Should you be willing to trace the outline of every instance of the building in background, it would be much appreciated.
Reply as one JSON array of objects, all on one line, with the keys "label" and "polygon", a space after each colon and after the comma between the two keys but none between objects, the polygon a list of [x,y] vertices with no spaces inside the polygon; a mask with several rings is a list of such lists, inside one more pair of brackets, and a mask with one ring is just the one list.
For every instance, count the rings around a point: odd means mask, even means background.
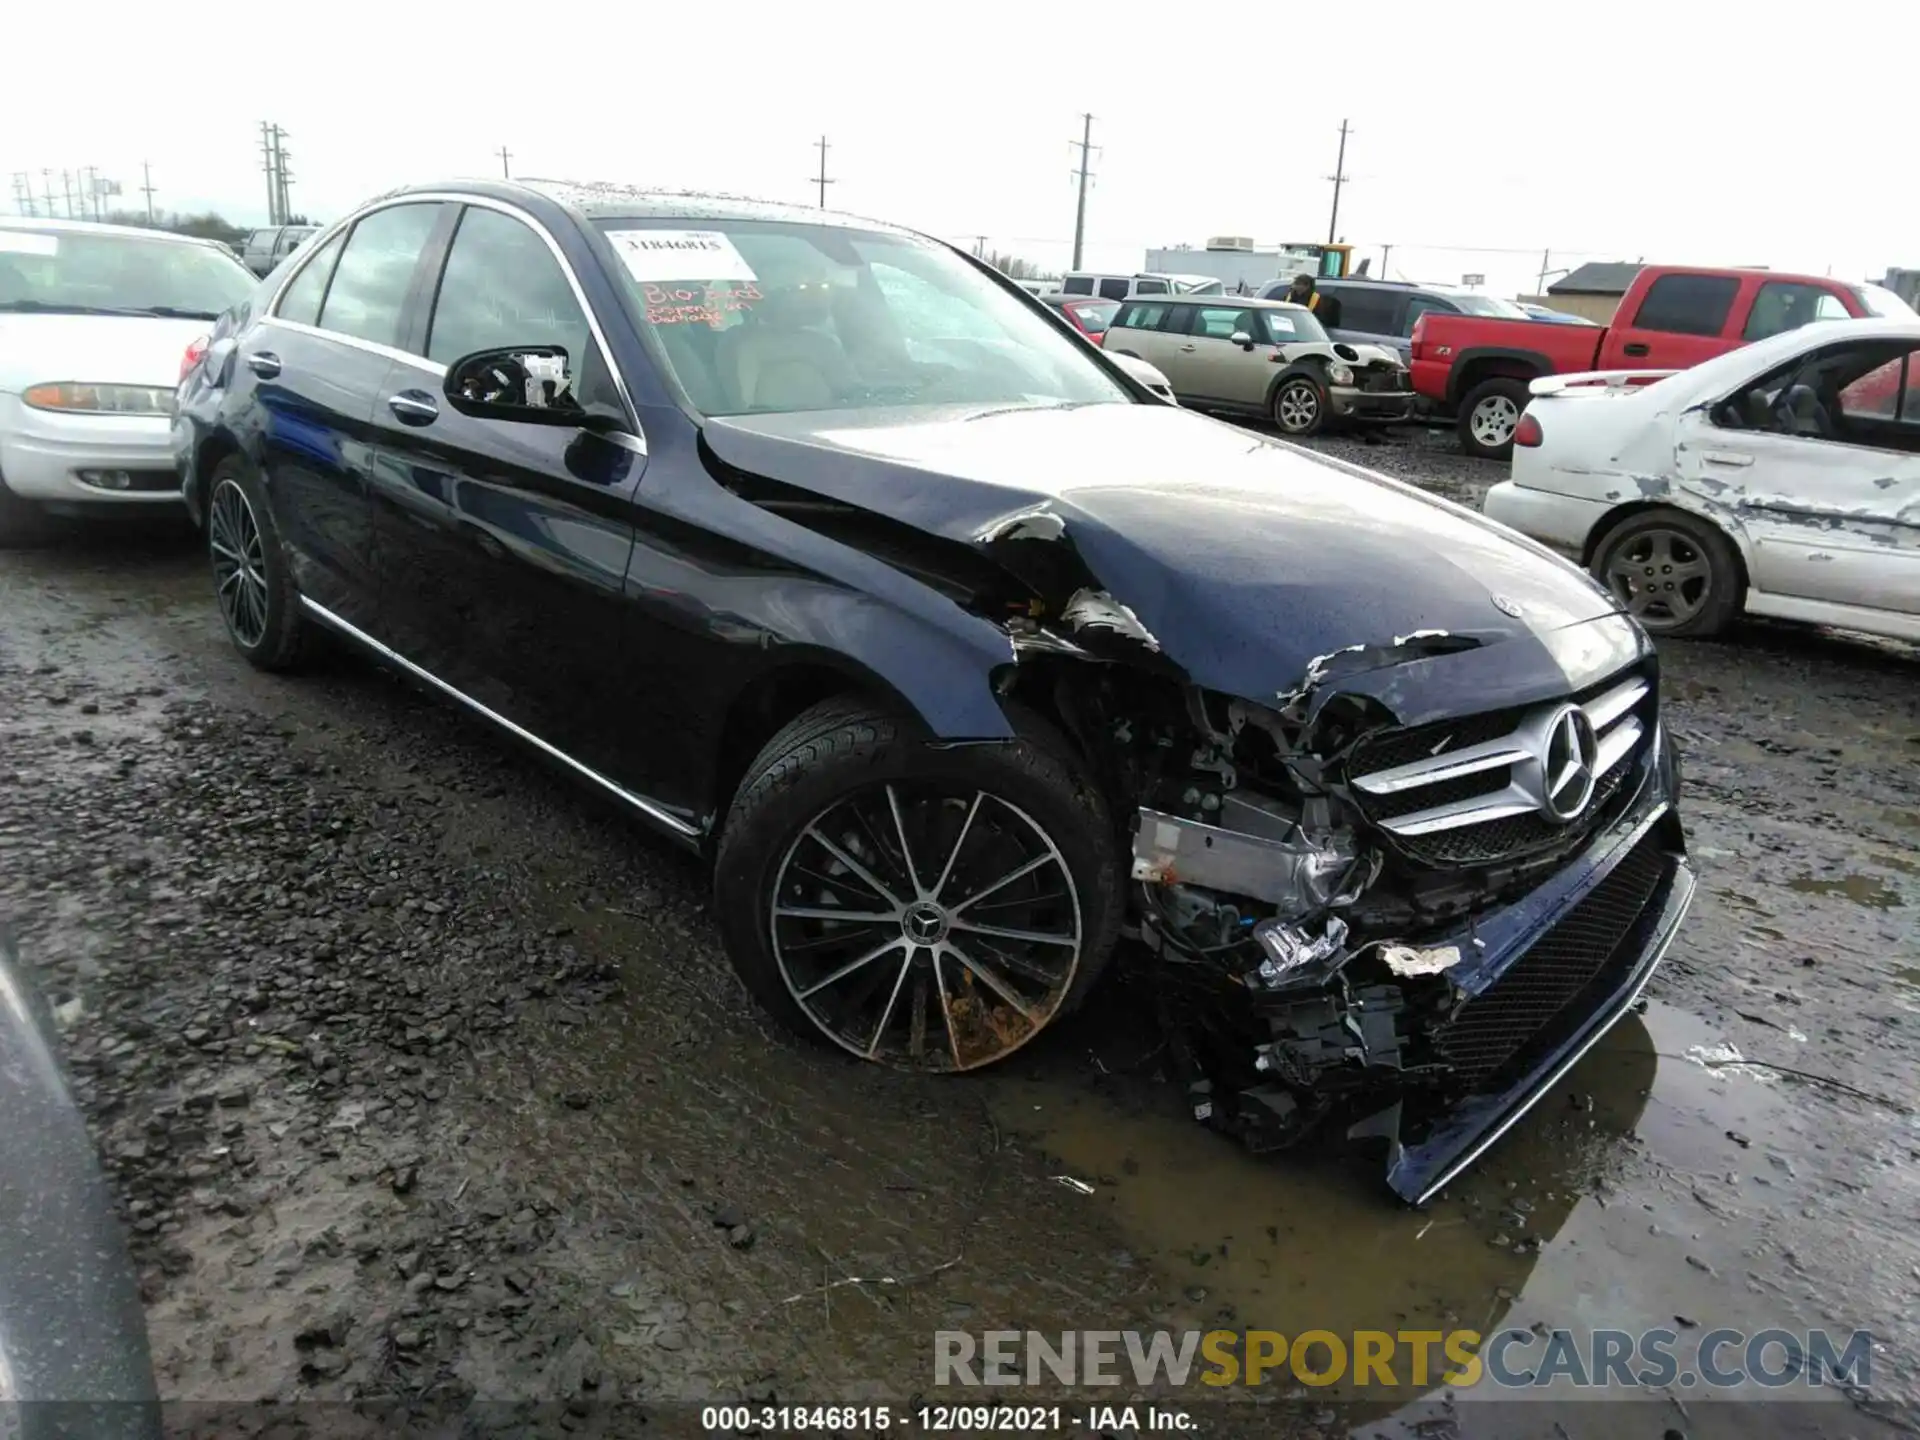
[{"label": "building in background", "polygon": [[1639,263],[1595,262],[1582,265],[1549,286],[1544,295],[1520,297],[1530,303],[1538,303],[1563,312],[1577,315],[1602,325],[1610,323],[1619,302],[1643,266]]},{"label": "building in background", "polygon": [[1204,248],[1180,246],[1147,250],[1142,268],[1144,273],[1198,275],[1220,280],[1227,292],[1253,293],[1272,280],[1301,273],[1324,275],[1345,275],[1350,245],[1287,244],[1265,249],[1257,248],[1252,237],[1221,236],[1208,239]]},{"label": "building in background", "polygon": [[1920,269],[1889,268],[1884,278],[1877,283],[1894,292],[1908,304],[1920,310]]}]

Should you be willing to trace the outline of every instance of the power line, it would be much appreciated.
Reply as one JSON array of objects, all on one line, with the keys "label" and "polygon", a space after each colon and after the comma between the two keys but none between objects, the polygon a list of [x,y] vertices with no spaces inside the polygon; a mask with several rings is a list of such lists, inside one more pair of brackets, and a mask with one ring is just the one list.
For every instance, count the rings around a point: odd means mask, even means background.
[{"label": "power line", "polygon": [[1082,262],[1088,184],[1091,176],[1088,166],[1091,152],[1091,125],[1094,117],[1088,112],[1083,114],[1083,135],[1080,141],[1071,143],[1077,144],[1080,151],[1080,162],[1078,168],[1078,193],[1073,243],[1071,269],[1079,270]]},{"label": "power line", "polygon": [[820,153],[818,175],[814,177],[818,188],[818,207],[824,209],[826,202],[826,186],[837,182],[827,176],[827,155],[830,148],[827,137],[823,134],[814,146]]},{"label": "power line", "polygon": [[1335,175],[1328,177],[1333,183],[1332,201],[1327,244],[1331,245],[1336,242],[1337,219],[1341,190],[1346,178],[1344,170],[1344,157],[1349,130],[1348,120],[1343,119],[1340,129],[1340,140]]}]

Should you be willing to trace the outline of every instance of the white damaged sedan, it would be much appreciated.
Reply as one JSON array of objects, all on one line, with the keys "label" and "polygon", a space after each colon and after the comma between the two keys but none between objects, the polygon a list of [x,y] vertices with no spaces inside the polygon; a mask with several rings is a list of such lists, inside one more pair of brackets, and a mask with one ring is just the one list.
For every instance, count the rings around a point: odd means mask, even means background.
[{"label": "white damaged sedan", "polygon": [[1650,633],[1697,636],[1715,634],[1743,612],[1920,641],[1920,318],[1812,323],[1678,372],[1618,372],[1542,377],[1516,432],[1510,479],[1488,492],[1486,515],[1576,556]]}]

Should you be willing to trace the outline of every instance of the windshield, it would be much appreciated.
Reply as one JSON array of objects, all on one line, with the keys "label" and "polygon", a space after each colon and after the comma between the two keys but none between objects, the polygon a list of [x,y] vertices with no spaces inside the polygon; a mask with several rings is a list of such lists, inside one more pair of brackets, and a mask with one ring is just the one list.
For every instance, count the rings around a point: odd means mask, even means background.
[{"label": "windshield", "polygon": [[1885,318],[1910,319],[1920,318],[1909,304],[1895,292],[1884,287],[1870,283],[1855,287],[1855,294],[1870,316]]},{"label": "windshield", "polygon": [[0,312],[100,313],[212,319],[247,296],[259,281],[230,255],[210,246],[162,238],[140,232],[58,231],[0,228]]},{"label": "windshield", "polygon": [[1446,296],[1463,314],[1514,319],[1530,319],[1528,313],[1515,303],[1494,297],[1455,292]]},{"label": "windshield", "polygon": [[947,248],[909,237],[804,223],[728,220],[691,230],[683,219],[601,221],[649,333],[696,411],[712,416],[938,404],[1026,406],[1130,402],[1132,398],[1077,342]]},{"label": "windshield", "polygon": [[1328,343],[1330,338],[1313,313],[1303,308],[1262,310],[1255,313],[1262,315],[1272,343],[1279,344]]},{"label": "windshield", "polygon": [[1081,329],[1090,335],[1102,335],[1110,326],[1119,308],[1119,303],[1111,301],[1089,301],[1072,304],[1071,310]]}]

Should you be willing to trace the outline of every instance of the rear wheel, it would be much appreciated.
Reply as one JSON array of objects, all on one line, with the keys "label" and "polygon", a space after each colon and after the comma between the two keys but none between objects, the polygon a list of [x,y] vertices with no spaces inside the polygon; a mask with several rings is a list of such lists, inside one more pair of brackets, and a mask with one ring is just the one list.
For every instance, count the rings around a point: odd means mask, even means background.
[{"label": "rear wheel", "polygon": [[1457,427],[1462,446],[1468,454],[1487,459],[1505,459],[1511,455],[1515,430],[1530,398],[1527,382],[1505,377],[1496,377],[1482,382],[1469,391],[1460,408]]},{"label": "rear wheel", "polygon": [[1286,379],[1275,390],[1272,401],[1273,419],[1278,428],[1290,436],[1311,436],[1323,427],[1326,417],[1326,397],[1320,385],[1309,376],[1301,375]]},{"label": "rear wheel", "polygon": [[250,664],[268,671],[293,669],[303,656],[308,630],[289,565],[258,476],[244,460],[235,456],[222,460],[211,475],[205,532],[218,605],[232,644]]},{"label": "rear wheel", "polygon": [[934,748],[923,742],[908,723],[858,702],[835,699],[809,710],[768,743],[751,768],[726,824],[716,864],[715,905],[732,964],[755,997],[789,1027],[860,1057],[910,1071],[953,1072],[980,1068],[1012,1054],[1086,995],[1111,954],[1121,914],[1118,863],[1107,808],[1057,740],[1031,722],[1008,744]]},{"label": "rear wheel", "polygon": [[1736,553],[1727,538],[1711,524],[1676,510],[1660,509],[1633,514],[1608,531],[1595,548],[1591,572],[1647,631],[1654,634],[1699,637],[1717,635],[1741,609],[1744,586]]}]

